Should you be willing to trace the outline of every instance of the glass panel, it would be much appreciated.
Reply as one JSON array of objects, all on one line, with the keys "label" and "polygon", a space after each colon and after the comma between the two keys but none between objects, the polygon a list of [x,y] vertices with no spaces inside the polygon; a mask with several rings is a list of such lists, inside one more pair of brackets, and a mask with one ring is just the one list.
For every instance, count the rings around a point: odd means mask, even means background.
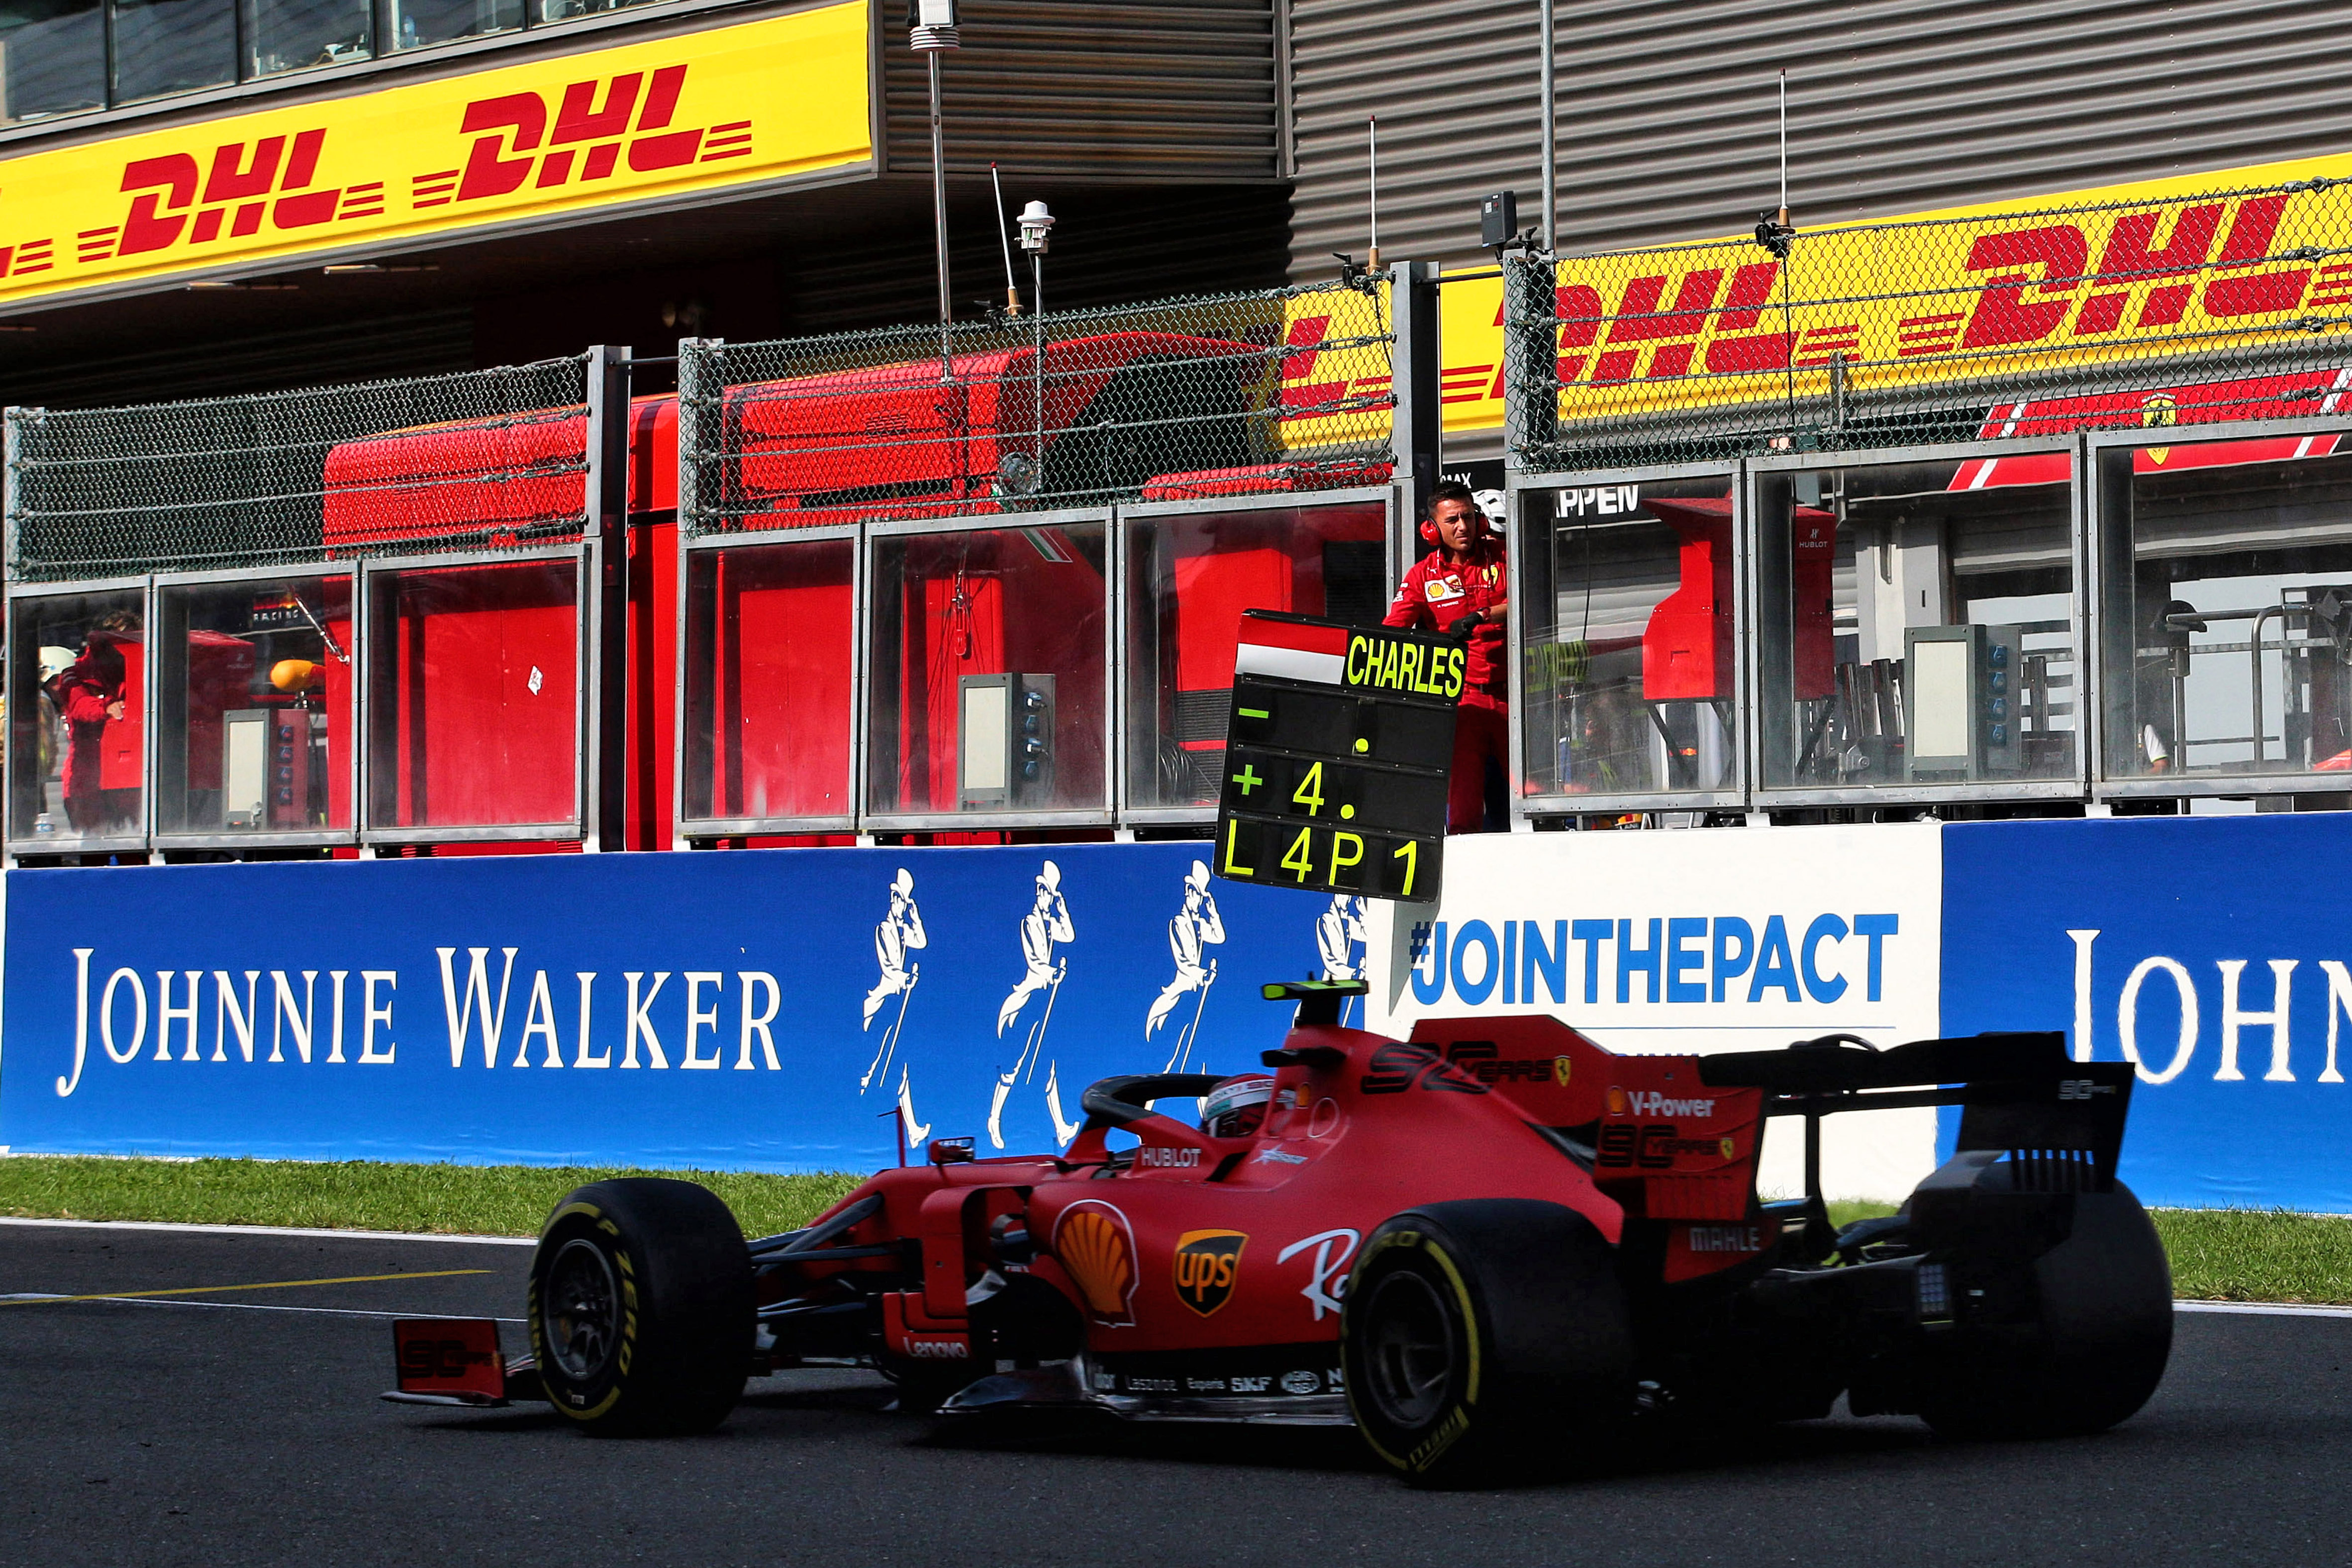
[{"label": "glass panel", "polygon": [[[866,807],[876,813],[1100,809],[1105,804],[1105,523],[1091,522],[885,537],[872,541]],[[975,720],[991,710],[1004,715],[1002,729]],[[966,693],[991,686],[1003,689],[996,700]]]},{"label": "glass panel", "polygon": [[687,622],[686,814],[689,818],[846,816],[850,810],[854,626],[854,541],[839,539],[696,552],[688,557]]},{"label": "glass panel", "polygon": [[387,572],[370,577],[370,713],[371,825],[383,827],[573,824],[578,816],[580,619],[574,560],[474,564]]},{"label": "glass panel", "polygon": [[258,77],[369,58],[373,51],[369,0],[243,0],[246,46],[250,52],[247,74]]},{"label": "glass panel", "polygon": [[202,833],[296,832],[349,826],[352,821],[352,629],[351,578],[343,577],[165,587],[159,597],[159,646],[170,651],[157,680],[157,831]]},{"label": "glass panel", "polygon": [[125,591],[17,599],[11,605],[11,691],[37,693],[37,700],[11,703],[9,710],[10,837],[68,845],[85,839],[142,834],[143,715],[147,687],[142,592]]},{"label": "glass panel", "polygon": [[1186,513],[1126,520],[1127,801],[1135,807],[1213,807],[1220,796],[1238,626],[1244,608],[1275,610],[1377,625],[1385,610],[1385,505],[1362,504]]},{"label": "glass panel", "polygon": [[105,98],[105,51],[102,16],[96,0],[5,0],[0,6],[0,121],[18,122],[100,107]]},{"label": "glass panel", "polygon": [[399,50],[517,28],[524,25],[524,0],[390,0],[391,50]]},{"label": "glass panel", "polygon": [[236,69],[233,0],[113,0],[113,100],[120,103],[232,82]]},{"label": "glass panel", "polygon": [[2078,664],[2074,628],[2071,459],[2064,452],[1936,462],[1873,465],[1759,474],[1755,529],[1762,781],[1765,787],[1900,787],[2077,777]]},{"label": "glass panel", "polygon": [[1726,791],[1738,788],[1731,475],[1631,481],[1525,493],[1521,531],[1524,658],[1524,788],[1529,796],[1593,796]]},{"label": "glass panel", "polygon": [[2107,449],[2100,453],[2105,769],[2115,777],[2316,773],[2340,790],[2352,768],[2352,437],[2318,436]]}]

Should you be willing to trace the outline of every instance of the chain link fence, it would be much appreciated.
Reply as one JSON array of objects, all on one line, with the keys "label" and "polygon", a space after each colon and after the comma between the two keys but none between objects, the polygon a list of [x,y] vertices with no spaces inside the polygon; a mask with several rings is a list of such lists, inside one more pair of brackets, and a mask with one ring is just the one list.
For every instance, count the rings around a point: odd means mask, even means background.
[{"label": "chain link fence", "polygon": [[691,340],[679,346],[680,529],[688,537],[849,521],[1042,510],[1138,500],[1329,489],[1386,480],[1390,466],[1393,333],[1382,279],[1362,280],[1013,318],[747,343]]},{"label": "chain link fence", "polygon": [[2312,180],[2152,198],[1786,231],[1766,220],[1753,237],[1559,259],[1506,258],[1505,356],[1510,449],[1524,467],[1545,471],[1709,460],[1773,450],[1842,450],[2111,427],[2317,415],[2336,408],[2352,345],[2352,182]]},{"label": "chain link fence", "polygon": [[20,408],[8,411],[7,568],[12,581],[37,583],[97,579],[150,572],[222,570],[383,555],[497,550],[580,537],[586,521],[586,356],[470,373],[262,395],[63,412]]}]

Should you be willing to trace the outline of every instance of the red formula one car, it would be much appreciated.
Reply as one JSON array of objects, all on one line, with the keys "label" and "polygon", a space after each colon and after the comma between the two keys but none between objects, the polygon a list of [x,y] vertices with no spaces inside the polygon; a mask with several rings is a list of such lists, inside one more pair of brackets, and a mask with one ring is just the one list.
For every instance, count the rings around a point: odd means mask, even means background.
[{"label": "red formula one car", "polygon": [[[706,1429],[727,1416],[749,1376],[803,1364],[871,1363],[898,1382],[902,1408],[971,1415],[1015,1405],[1089,1408],[1139,1419],[1356,1425],[1377,1455],[1412,1482],[1454,1485],[1572,1467],[1643,1420],[1692,1412],[1711,1421],[1821,1417],[1843,1394],[1854,1414],[1916,1413],[1941,1433],[1985,1436],[2095,1432],[2131,1415],[2155,1390],[2170,1350],[2171,1286],[2161,1243],[2115,1169],[2133,1077],[2129,1065],[2070,1061],[2058,1034],[2006,1034],[1872,1049],[1848,1036],[1709,1058],[1612,1055],[1545,1017],[1424,1021],[1406,1044],[1336,1026],[1349,983],[1266,986],[1299,1010],[1284,1048],[1266,1053],[1274,1095],[1254,1135],[1227,1140],[1152,1106],[1207,1095],[1220,1079],[1182,1074],[1108,1079],[1086,1091],[1084,1128],[1063,1155],[973,1160],[969,1140],[933,1142],[927,1163],[882,1171],[806,1229],[746,1243],[723,1203],[689,1183],[634,1179],[582,1187],[555,1210],[538,1246],[528,1310],[534,1364],[500,1365],[491,1324],[412,1322],[399,1330],[404,1396],[471,1404],[543,1396],[587,1430],[653,1433]],[[1895,1215],[1831,1229],[1818,1184],[1822,1115],[1927,1104],[1963,1106],[1956,1152]],[[1768,1117],[1804,1119],[1808,1195],[1760,1202],[1755,1166]]]}]

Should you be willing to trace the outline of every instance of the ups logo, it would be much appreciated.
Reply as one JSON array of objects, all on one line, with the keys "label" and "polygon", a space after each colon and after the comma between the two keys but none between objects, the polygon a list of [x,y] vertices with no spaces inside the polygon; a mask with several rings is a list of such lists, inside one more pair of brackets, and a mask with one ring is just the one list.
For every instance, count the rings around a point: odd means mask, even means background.
[{"label": "ups logo", "polygon": [[1173,1262],[1175,1292],[1183,1304],[1203,1318],[1213,1314],[1229,1300],[1237,1277],[1239,1259],[1247,1239],[1246,1234],[1230,1230],[1198,1230],[1185,1233],[1179,1237]]}]

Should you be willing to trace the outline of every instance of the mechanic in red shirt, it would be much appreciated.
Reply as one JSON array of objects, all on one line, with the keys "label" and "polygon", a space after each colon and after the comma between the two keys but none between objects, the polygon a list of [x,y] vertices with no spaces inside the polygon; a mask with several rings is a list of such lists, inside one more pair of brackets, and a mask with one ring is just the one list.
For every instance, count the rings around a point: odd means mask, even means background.
[{"label": "mechanic in red shirt", "polygon": [[1409,569],[1384,621],[1392,626],[1438,631],[1468,639],[1465,689],[1458,709],[1449,799],[1449,832],[1480,832],[1486,817],[1486,770],[1490,758],[1508,779],[1507,657],[1504,634],[1507,600],[1505,551],[1467,485],[1447,480],[1432,490],[1429,519],[1421,525],[1422,537],[1438,547]]}]

